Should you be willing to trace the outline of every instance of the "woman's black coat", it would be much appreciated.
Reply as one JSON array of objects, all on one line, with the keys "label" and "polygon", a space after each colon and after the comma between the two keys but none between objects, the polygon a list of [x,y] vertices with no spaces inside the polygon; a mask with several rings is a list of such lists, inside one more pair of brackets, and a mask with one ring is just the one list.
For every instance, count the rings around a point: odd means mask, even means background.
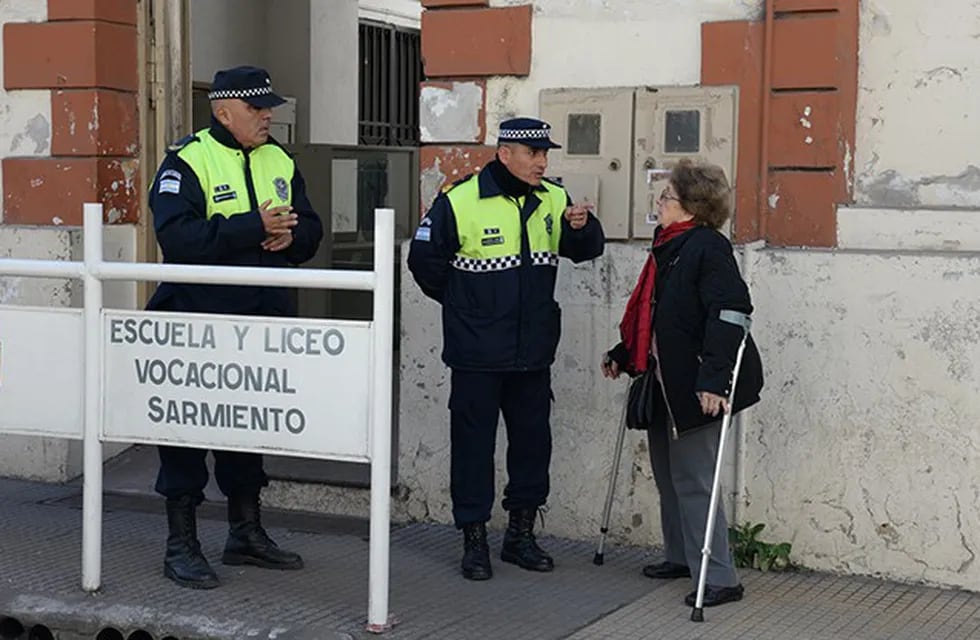
[{"label": "woman's black coat", "polygon": [[[730,242],[720,233],[705,227],[698,227],[653,249],[657,265],[656,288],[653,319],[658,358],[669,407],[655,413],[657,423],[665,420],[669,409],[679,434],[719,419],[702,412],[697,392],[706,391],[726,398],[730,394],[734,366],[743,331],[741,327],[721,320],[718,314],[725,309],[751,314],[753,309],[748,289],[739,272]],[[737,383],[733,410],[737,412],[759,401],[763,382],[762,360],[750,335],[744,353]],[[622,368],[627,359],[621,344],[609,354]]]}]

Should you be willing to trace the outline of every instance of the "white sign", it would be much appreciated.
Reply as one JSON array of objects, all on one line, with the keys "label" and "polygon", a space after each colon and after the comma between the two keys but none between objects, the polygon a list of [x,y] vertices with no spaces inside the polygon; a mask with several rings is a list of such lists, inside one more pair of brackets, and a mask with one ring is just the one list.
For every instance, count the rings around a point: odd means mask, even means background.
[{"label": "white sign", "polygon": [[19,307],[0,307],[0,432],[79,439],[83,438],[83,322],[81,309],[54,309]]},{"label": "white sign", "polygon": [[104,311],[104,372],[103,439],[111,441],[136,442],[298,455],[343,460],[368,461],[369,436],[369,377],[371,358],[371,323],[195,314]]}]

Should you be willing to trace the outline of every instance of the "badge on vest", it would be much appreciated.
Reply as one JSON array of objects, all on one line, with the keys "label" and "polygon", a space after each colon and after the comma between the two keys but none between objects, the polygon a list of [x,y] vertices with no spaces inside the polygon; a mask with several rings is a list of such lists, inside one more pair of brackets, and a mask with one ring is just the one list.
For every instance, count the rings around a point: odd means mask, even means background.
[{"label": "badge on vest", "polygon": [[220,184],[214,187],[214,194],[212,199],[214,203],[220,203],[226,201],[232,200],[237,198],[237,193],[231,190],[230,185],[226,184]]},{"label": "badge on vest", "polygon": [[505,242],[504,237],[500,233],[500,228],[486,228],[483,230],[485,237],[481,241],[482,246],[489,246],[500,245]]},{"label": "badge on vest", "polygon": [[545,216],[544,220],[546,231],[548,235],[552,235],[553,231],[553,218],[550,213]]},{"label": "badge on vest", "polygon": [[287,201],[289,193],[289,186],[285,179],[281,177],[277,177],[273,181],[277,197],[283,202]]}]

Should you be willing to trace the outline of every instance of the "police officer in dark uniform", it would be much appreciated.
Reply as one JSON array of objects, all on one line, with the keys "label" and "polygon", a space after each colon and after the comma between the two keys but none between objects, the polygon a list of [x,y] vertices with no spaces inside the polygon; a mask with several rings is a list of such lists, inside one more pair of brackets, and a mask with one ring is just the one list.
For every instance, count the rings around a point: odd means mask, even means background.
[{"label": "police officer in dark uniform", "polygon": [[[239,67],[217,72],[209,96],[212,109],[211,126],[181,140],[169,149],[152,184],[149,199],[157,239],[162,249],[164,262],[173,263],[266,267],[291,267],[309,260],[317,250],[323,234],[321,222],[306,195],[304,179],[292,158],[269,134],[272,108],[286,102],[272,90],[270,76],[256,67]],[[196,532],[196,507],[202,502],[208,478],[205,449],[160,446],[156,490],[165,497],[169,531],[163,573],[179,585],[194,588],[218,587],[218,578],[201,551]],[[249,564],[272,569],[300,569],[303,564],[299,555],[278,548],[260,524],[260,489],[268,484],[260,454],[214,450],[215,474],[219,488],[227,498],[230,531],[221,561],[230,565]],[[149,310],[291,317],[296,314],[289,289],[267,287],[161,283],[148,304]]]},{"label": "police officer in dark uniform", "polygon": [[492,577],[485,523],[489,520],[494,496],[494,451],[499,414],[503,414],[507,430],[507,483],[502,507],[510,513],[500,559],[532,571],[552,571],[553,558],[537,545],[533,531],[535,516],[548,497],[551,447],[550,414],[552,398],[550,372],[560,335],[560,309],[554,297],[559,255],[580,263],[603,254],[604,236],[600,223],[586,207],[574,205],[563,187],[544,178],[549,148],[561,148],[551,140],[549,124],[533,118],[514,118],[500,124],[497,157],[478,174],[466,177],[438,196],[417,229],[409,250],[408,265],[422,292],[442,305],[444,344],[442,359],[451,369],[451,493],[455,525],[463,531],[464,549],[462,572],[465,579],[484,580]]}]

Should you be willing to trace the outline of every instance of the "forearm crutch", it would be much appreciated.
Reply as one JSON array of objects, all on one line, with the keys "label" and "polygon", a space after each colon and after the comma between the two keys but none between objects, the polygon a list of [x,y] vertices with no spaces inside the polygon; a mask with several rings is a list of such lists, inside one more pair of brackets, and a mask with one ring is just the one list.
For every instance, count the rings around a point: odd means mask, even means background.
[{"label": "forearm crutch", "polygon": [[739,326],[744,330],[738,350],[732,377],[731,388],[727,400],[727,406],[723,414],[717,455],[707,517],[695,603],[691,615],[691,620],[695,622],[704,622],[703,603],[709,561],[711,554],[711,541],[715,524],[721,471],[727,434],[730,427],[736,387],[743,355],[751,325],[751,317],[741,312],[726,309],[720,312],[719,317],[722,321]]},{"label": "forearm crutch", "polygon": [[620,423],[615,447],[613,463],[611,470],[609,485],[607,491],[600,530],[600,536],[597,548],[593,560],[593,564],[601,566],[604,561],[604,548],[609,525],[616,482],[620,465],[627,426],[626,418],[629,399],[629,393],[628,389],[624,400]]}]

